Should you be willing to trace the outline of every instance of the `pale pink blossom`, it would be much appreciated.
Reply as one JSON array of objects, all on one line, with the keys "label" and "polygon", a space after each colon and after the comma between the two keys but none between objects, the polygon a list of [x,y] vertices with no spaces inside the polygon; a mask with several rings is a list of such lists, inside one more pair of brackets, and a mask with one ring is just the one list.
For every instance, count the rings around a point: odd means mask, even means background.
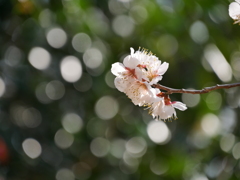
[{"label": "pale pink blossom", "polygon": [[117,89],[122,92],[126,92],[127,88],[134,82],[142,79],[142,71],[136,66],[140,63],[139,62],[137,59],[133,58],[132,59],[130,55],[125,58],[124,59],[123,63],[115,62],[117,63],[112,64],[111,72],[116,76],[115,80],[114,82]]},{"label": "pale pink blossom", "polygon": [[137,105],[142,106],[153,102],[155,93],[154,94],[154,90],[148,83],[139,81],[134,81],[127,89],[126,94],[132,101],[135,105]]},{"label": "pale pink blossom", "polygon": [[138,59],[140,62],[138,66],[138,67],[142,69],[143,73],[142,79],[143,78],[151,84],[151,85],[156,83],[162,79],[162,75],[166,72],[169,66],[169,64],[165,62],[161,64],[161,61],[154,55],[146,50],[139,50],[135,52],[134,51],[132,47],[131,50],[131,57]]},{"label": "pale pink blossom", "polygon": [[158,96],[160,96],[156,98],[155,102],[150,105],[150,109],[149,112],[153,117],[153,118],[157,119],[168,120],[177,119],[177,117],[176,113],[175,108],[180,110],[183,111],[187,109],[186,105],[178,101],[173,101],[172,103],[169,97],[169,96],[163,93],[159,93]]},{"label": "pale pink blossom", "polygon": [[240,23],[240,0],[236,0],[236,2],[232,2],[229,6],[229,16],[234,20],[236,21],[233,23]]}]

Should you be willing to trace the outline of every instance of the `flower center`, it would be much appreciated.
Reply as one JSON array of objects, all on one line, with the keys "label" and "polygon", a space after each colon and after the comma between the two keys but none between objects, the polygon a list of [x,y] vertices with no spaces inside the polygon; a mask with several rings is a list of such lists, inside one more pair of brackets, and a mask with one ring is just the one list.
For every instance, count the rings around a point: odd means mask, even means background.
[{"label": "flower center", "polygon": [[166,105],[170,105],[174,103],[175,102],[171,102],[171,100],[169,96],[169,95],[166,94],[162,92],[160,92],[160,93],[156,95],[159,97],[165,98],[164,99],[165,106]]},{"label": "flower center", "polygon": [[130,76],[131,76],[137,79],[136,72],[135,74],[135,69],[131,69],[127,67],[124,68],[128,71],[129,75]]}]

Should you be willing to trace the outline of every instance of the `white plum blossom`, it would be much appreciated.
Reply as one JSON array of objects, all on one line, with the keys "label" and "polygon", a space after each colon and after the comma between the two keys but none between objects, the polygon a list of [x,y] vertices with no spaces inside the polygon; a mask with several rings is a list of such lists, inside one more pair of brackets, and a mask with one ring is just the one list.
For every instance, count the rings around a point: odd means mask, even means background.
[{"label": "white plum blossom", "polygon": [[137,105],[142,106],[147,104],[152,103],[153,99],[155,96],[153,89],[148,83],[139,81],[134,81],[127,89],[126,94],[132,101],[135,105]]},{"label": "white plum blossom", "polygon": [[234,24],[239,23],[240,23],[240,0],[234,0],[237,2],[232,2],[229,6],[229,16],[235,21]]},{"label": "white plum blossom", "polygon": [[168,95],[167,95],[163,93],[158,93],[160,94],[156,95],[160,97],[155,99],[157,100],[150,106],[150,110],[149,111],[153,118],[158,119],[162,119],[165,121],[166,119],[170,120],[173,119],[177,119],[175,108],[180,110],[183,111],[187,109],[186,105],[178,101],[175,101],[171,102],[171,100]]},{"label": "white plum blossom", "polygon": [[130,56],[132,55],[128,55],[128,56],[124,58],[123,63],[115,62],[117,63],[112,64],[111,72],[116,76],[117,76],[114,82],[117,89],[122,92],[126,92],[126,89],[135,81],[141,80],[142,78],[142,74],[141,69],[137,67],[140,62],[139,61],[139,60],[133,57]]},{"label": "white plum blossom", "polygon": [[134,53],[134,51],[132,47],[131,50],[131,56],[134,58],[138,59],[140,62],[141,63],[137,66],[142,69],[143,73],[143,78],[151,84],[155,84],[156,83],[162,79],[162,75],[167,71],[169,64],[165,62],[162,65],[161,62],[156,56],[155,57],[152,53],[145,50],[139,51],[139,50]]},{"label": "white plum blossom", "polygon": [[131,54],[124,58],[123,63],[116,62],[112,66],[111,71],[116,77],[114,81],[116,88],[120,91],[125,93],[132,101],[135,105],[142,106],[147,106],[151,115],[156,119],[168,120],[177,118],[175,108],[182,110],[182,111],[187,109],[186,105],[180,102],[176,101],[172,102],[167,94],[162,92],[158,89],[152,87],[162,79],[162,75],[167,71],[169,64],[165,62],[163,63],[155,56],[145,50],[139,50],[135,52],[133,48],[131,48]]}]

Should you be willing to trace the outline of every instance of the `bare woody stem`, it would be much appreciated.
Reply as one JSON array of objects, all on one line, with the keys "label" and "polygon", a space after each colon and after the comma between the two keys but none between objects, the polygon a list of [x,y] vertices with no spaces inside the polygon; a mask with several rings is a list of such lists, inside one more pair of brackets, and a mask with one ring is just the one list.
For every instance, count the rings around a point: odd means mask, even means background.
[{"label": "bare woody stem", "polygon": [[166,94],[181,93],[198,94],[202,94],[207,93],[214,90],[221,89],[227,89],[235,87],[240,86],[240,83],[235,83],[231,84],[226,84],[218,85],[218,84],[215,86],[203,88],[202,90],[193,90],[179,89],[175,89],[164,86],[160,84],[156,84],[152,85],[152,87],[157,88],[161,90],[161,89],[167,91]]}]

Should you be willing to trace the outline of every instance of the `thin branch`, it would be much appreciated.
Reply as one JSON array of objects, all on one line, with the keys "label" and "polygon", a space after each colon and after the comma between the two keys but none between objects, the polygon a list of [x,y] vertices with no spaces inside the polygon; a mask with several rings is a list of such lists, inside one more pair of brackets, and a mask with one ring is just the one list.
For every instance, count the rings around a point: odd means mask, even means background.
[{"label": "thin branch", "polygon": [[215,86],[203,88],[202,90],[193,90],[179,89],[175,89],[171,88],[158,84],[151,85],[153,86],[151,87],[157,88],[161,90],[161,89],[167,91],[166,93],[168,94],[177,93],[181,93],[198,94],[202,94],[207,93],[214,90],[221,89],[228,89],[234,87],[240,86],[240,83],[235,83],[231,84],[226,84],[218,85],[218,84]]}]

